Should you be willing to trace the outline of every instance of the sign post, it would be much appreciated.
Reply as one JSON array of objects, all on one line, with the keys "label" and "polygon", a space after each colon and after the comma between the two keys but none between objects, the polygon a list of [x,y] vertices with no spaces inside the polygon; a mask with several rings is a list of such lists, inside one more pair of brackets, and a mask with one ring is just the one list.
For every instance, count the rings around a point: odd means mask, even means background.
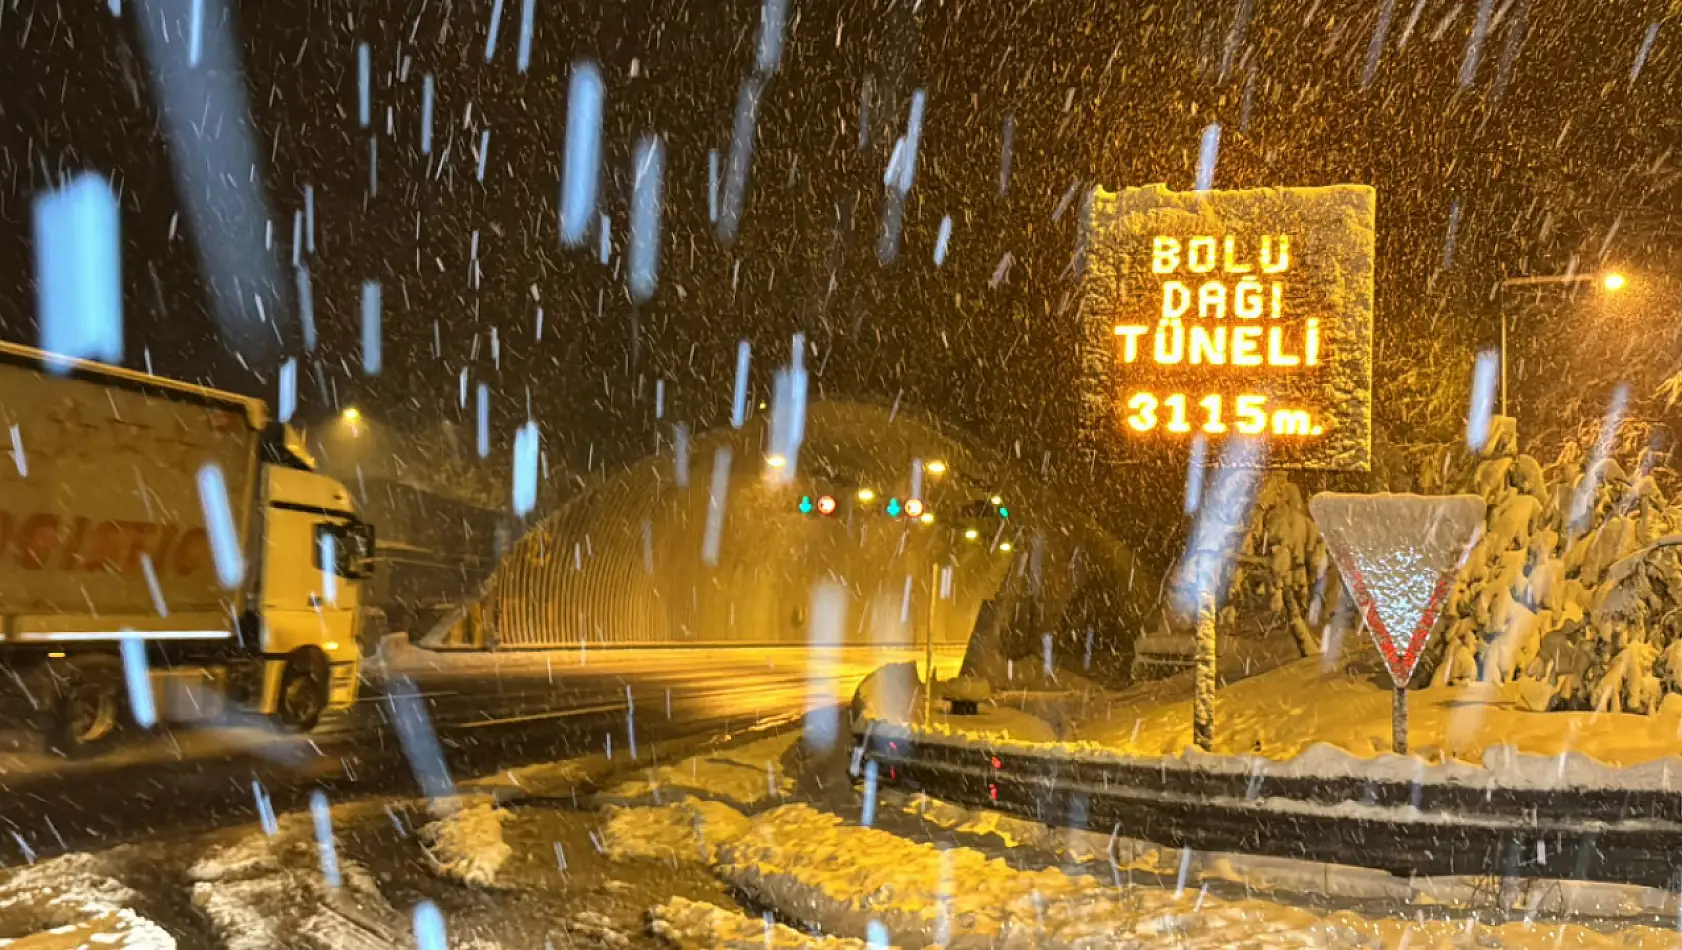
[{"label": "sign post", "polygon": [[1323,492],[1312,497],[1308,508],[1371,636],[1385,660],[1394,685],[1392,726],[1394,753],[1407,754],[1407,686],[1468,551],[1483,531],[1486,501],[1478,495],[1425,496],[1409,494],[1354,494]]},{"label": "sign post", "polygon": [[1199,595],[1196,617],[1196,663],[1194,677],[1194,745],[1206,752],[1213,752],[1214,702],[1218,672],[1217,663],[1217,608],[1213,591],[1203,590]]}]

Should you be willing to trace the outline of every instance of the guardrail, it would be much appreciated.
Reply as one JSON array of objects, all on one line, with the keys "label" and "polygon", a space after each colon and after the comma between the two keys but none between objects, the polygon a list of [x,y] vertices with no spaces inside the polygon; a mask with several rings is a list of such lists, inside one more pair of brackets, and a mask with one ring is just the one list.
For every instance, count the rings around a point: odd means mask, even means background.
[{"label": "guardrail", "polygon": [[903,726],[874,723],[864,731],[862,756],[877,763],[877,782],[898,785],[960,804],[998,809],[1039,822],[1127,836],[1202,851],[1230,851],[1376,868],[1402,876],[1459,875],[1595,880],[1673,889],[1682,873],[1682,792],[1586,788],[1496,788],[1450,783],[1297,776],[1189,767],[1183,762],[1151,764],[989,747],[984,741],[908,737]]}]

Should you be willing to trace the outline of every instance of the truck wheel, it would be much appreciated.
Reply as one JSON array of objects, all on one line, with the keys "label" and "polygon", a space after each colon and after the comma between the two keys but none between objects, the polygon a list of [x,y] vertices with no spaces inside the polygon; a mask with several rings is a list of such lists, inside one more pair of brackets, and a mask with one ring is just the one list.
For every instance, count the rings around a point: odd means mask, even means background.
[{"label": "truck wheel", "polygon": [[330,686],[330,668],[325,656],[315,650],[300,650],[289,657],[281,681],[276,715],[283,726],[290,730],[306,732],[315,728],[327,705]]},{"label": "truck wheel", "polygon": [[126,688],[120,667],[114,659],[99,657],[85,659],[57,671],[57,695],[49,731],[49,739],[54,749],[67,756],[91,753],[104,745],[120,731],[125,713]]}]

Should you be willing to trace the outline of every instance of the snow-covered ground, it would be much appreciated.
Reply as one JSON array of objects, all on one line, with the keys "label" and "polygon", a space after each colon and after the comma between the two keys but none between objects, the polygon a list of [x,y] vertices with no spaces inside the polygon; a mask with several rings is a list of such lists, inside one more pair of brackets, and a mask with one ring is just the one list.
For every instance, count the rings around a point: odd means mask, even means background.
[{"label": "snow-covered ground", "polygon": [[803,933],[767,918],[755,918],[707,903],[675,898],[649,911],[649,931],[676,950],[862,950],[881,947],[858,940]]},{"label": "snow-covered ground", "polygon": [[[1603,712],[1543,712],[1526,709],[1523,682],[1439,686],[1409,691],[1409,750],[1431,762],[1452,758],[1479,763],[1490,749],[1504,745],[1520,753],[1543,756],[1577,753],[1607,765],[1634,765],[1673,755],[1682,747],[1682,704],[1674,704],[1653,715]],[[1320,743],[1364,757],[1390,752],[1392,691],[1373,651],[1363,650],[1343,659],[1309,658],[1224,686],[1216,695],[1215,751],[1289,759]],[[1191,699],[1189,687],[1181,697],[1165,697],[1134,703],[1124,694],[1087,701],[1085,710],[1075,709],[1074,737],[1094,741],[1122,752],[1144,755],[1178,754],[1191,745]]]},{"label": "snow-covered ground", "polygon": [[676,764],[644,770],[640,776],[617,784],[596,796],[601,800],[625,803],[692,796],[717,799],[743,806],[754,806],[769,799],[783,797],[793,791],[793,781],[784,773],[783,758],[802,736],[798,730],[791,730],[744,744],[689,757]]},{"label": "snow-covered ground", "polygon": [[1400,904],[1394,917],[1331,912],[1260,899],[1222,900],[1192,881],[1181,886],[1130,886],[1056,868],[1017,867],[970,847],[937,845],[854,824],[801,803],[785,805],[751,818],[725,816],[722,804],[683,802],[609,815],[618,841],[630,856],[692,855],[735,889],[816,931],[838,936],[896,942],[909,946],[937,944],[956,947],[1178,947],[1442,947],[1543,948],[1682,947],[1682,933],[1647,926],[1593,928],[1570,923],[1517,921],[1493,926],[1471,919],[1428,918]]},{"label": "snow-covered ground", "polygon": [[1056,681],[996,692],[974,715],[951,715],[937,708],[933,721],[922,725],[918,709],[906,721],[876,723],[877,732],[914,726],[952,741],[1046,753],[1091,756],[1135,763],[1157,762],[1166,767],[1288,776],[1363,777],[1482,786],[1544,788],[1589,787],[1682,790],[1682,702],[1669,703],[1652,715],[1604,712],[1541,712],[1528,709],[1523,683],[1474,683],[1409,691],[1409,756],[1390,754],[1392,692],[1375,651],[1361,644],[1339,658],[1310,657],[1245,676],[1225,675],[1215,698],[1214,754],[1193,747],[1190,673],[1120,691],[1106,691],[1065,673]]},{"label": "snow-covered ground", "polygon": [[[784,729],[709,748],[665,767],[604,774],[590,762],[554,763],[540,793],[502,798],[515,782],[496,776],[496,801],[481,788],[458,800],[349,800],[277,817],[269,826],[229,829],[163,845],[125,846],[104,855],[79,855],[14,874],[0,889],[0,939],[21,932],[5,911],[16,894],[49,908],[59,893],[75,894],[72,917],[28,918],[60,927],[119,918],[144,931],[146,909],[175,902],[192,914],[182,946],[263,950],[295,947],[364,949],[415,946],[417,924],[433,907],[447,947],[464,950],[558,947],[793,948],[852,950],[869,946],[1214,948],[1219,947],[1682,947],[1676,928],[1613,923],[1605,918],[1620,913],[1646,923],[1677,919],[1676,895],[1653,891],[1532,885],[1528,891],[1499,892],[1500,883],[1465,879],[1404,881],[1362,870],[1229,854],[1190,854],[1129,837],[1067,831],[1000,814],[851,785],[845,751],[813,754],[798,730]],[[1592,915],[1593,926],[1569,922],[1572,915]]]},{"label": "snow-covered ground", "polygon": [[68,854],[27,867],[9,877],[0,888],[0,945],[26,950],[66,950],[83,947],[102,947],[117,950],[175,950],[177,942],[163,927],[133,910],[141,895],[114,875],[120,873],[113,863],[91,854]]},{"label": "snow-covered ground", "polygon": [[1675,918],[1682,909],[1682,896],[1668,890],[1610,883],[1511,878],[1502,880],[1470,876],[1400,877],[1375,869],[1270,856],[1173,848],[1121,834],[1119,826],[1111,835],[1047,825],[988,809],[972,809],[920,795],[884,791],[883,798],[917,820],[975,838],[996,840],[1006,848],[1028,848],[1070,865],[1106,866],[1113,871],[1139,871],[1160,878],[1194,883],[1225,882],[1256,892],[1326,900],[1416,906],[1441,905],[1463,910],[1609,918]]}]

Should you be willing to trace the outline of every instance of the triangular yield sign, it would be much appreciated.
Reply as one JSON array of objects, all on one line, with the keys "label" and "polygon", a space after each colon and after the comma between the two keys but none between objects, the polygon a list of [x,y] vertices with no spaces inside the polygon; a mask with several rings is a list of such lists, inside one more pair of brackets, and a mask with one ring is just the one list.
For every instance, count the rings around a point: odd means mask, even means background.
[{"label": "triangular yield sign", "polygon": [[1309,509],[1374,641],[1385,658],[1397,689],[1409,681],[1464,557],[1484,526],[1486,501],[1478,495],[1425,496],[1409,494],[1353,494],[1322,492],[1311,498]]}]

